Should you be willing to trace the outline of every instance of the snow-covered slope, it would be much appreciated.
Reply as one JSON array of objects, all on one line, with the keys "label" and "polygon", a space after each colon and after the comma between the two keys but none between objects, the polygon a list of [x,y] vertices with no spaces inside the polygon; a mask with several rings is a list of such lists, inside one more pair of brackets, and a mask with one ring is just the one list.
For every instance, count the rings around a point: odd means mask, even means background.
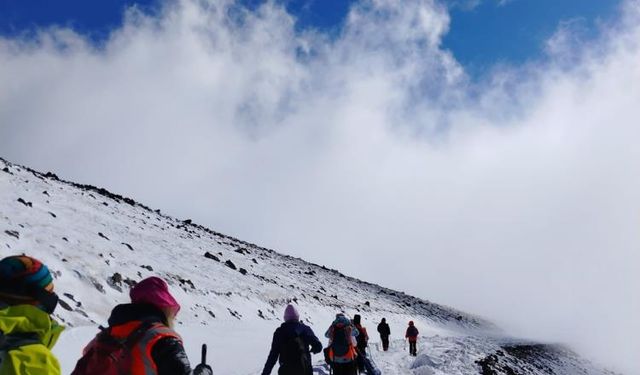
[{"label": "snow-covered slope", "polygon": [[[279,324],[282,311],[288,301],[297,304],[302,317],[319,335],[323,334],[336,312],[360,313],[375,342],[375,325],[384,316],[391,324],[393,342],[391,352],[372,352],[386,374],[414,373],[419,374],[610,374],[563,348],[526,342],[509,338],[488,321],[466,313],[346,276],[336,271],[275,252],[210,230],[189,221],[169,217],[129,199],[95,187],[62,181],[52,174],[43,174],[0,159],[0,256],[25,252],[43,260],[54,272],[56,289],[62,300],[55,316],[68,327],[56,349],[66,372],[70,371],[84,344],[95,334],[97,325],[104,324],[112,306],[127,301],[129,285],[147,276],[158,275],[166,279],[182,305],[177,329],[185,338],[188,350],[194,359],[201,342],[209,343],[213,369],[219,374],[258,374],[268,351],[272,332]],[[421,331],[423,348],[416,359],[408,357],[401,339],[408,320],[414,320]]]}]

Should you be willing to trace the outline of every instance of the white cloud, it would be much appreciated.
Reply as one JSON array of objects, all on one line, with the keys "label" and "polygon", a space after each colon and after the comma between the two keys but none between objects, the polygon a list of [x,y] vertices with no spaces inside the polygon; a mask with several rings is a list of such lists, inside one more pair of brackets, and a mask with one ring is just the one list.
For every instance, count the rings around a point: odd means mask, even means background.
[{"label": "white cloud", "polygon": [[631,373],[639,370],[633,358],[640,349],[637,334],[639,265],[640,181],[639,114],[640,90],[638,2],[627,2],[627,18],[603,31],[603,39],[581,48],[551,40],[550,61],[517,68],[501,67],[480,88],[469,83],[461,66],[439,44],[450,23],[445,9],[432,1],[371,0],[354,5],[341,34],[334,38],[313,32],[295,32],[293,17],[271,2],[251,13],[229,1],[182,1],[166,8],[157,19],[131,10],[123,27],[115,31],[102,49],[91,46],[84,38],[67,29],[42,30],[37,40],[0,39],[0,156],[73,179],[107,187],[183,217],[191,217],[214,228],[371,280],[492,317],[516,332],[544,339],[567,341],[590,356]]},{"label": "white cloud", "polygon": [[[458,8],[467,11],[471,11],[480,6],[483,2],[487,3],[487,0],[446,0],[444,1],[450,8]],[[504,6],[511,4],[514,0],[492,0],[488,1],[494,4],[499,7]]]}]

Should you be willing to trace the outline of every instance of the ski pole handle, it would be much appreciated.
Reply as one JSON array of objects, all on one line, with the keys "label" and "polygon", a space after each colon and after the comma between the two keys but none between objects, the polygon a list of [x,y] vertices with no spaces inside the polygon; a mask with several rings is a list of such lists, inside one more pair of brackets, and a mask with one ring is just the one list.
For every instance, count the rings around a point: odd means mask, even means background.
[{"label": "ski pole handle", "polygon": [[201,362],[204,366],[206,364],[207,346],[206,344],[202,344],[201,355]]}]

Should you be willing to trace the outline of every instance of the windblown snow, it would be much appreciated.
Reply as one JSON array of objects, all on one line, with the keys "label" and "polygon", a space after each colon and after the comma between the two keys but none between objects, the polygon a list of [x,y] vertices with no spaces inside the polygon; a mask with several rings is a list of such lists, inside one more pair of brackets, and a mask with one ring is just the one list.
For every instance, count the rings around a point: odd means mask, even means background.
[{"label": "windblown snow", "polygon": [[[560,346],[535,343],[510,337],[488,321],[466,313],[346,276],[337,271],[278,253],[213,231],[190,221],[172,218],[129,199],[96,187],[63,181],[51,173],[44,174],[0,159],[0,257],[24,252],[44,261],[54,273],[56,290],[62,300],[54,316],[67,327],[55,349],[63,367],[63,373],[70,373],[84,346],[96,333],[99,325],[105,325],[110,311],[116,304],[127,302],[129,285],[151,275],[158,275],[167,280],[173,293],[182,304],[176,328],[183,337],[192,362],[198,362],[200,345],[205,342],[209,348],[209,361],[216,374],[260,374],[269,350],[273,331],[280,324],[283,310],[288,302],[296,304],[303,320],[310,325],[321,339],[336,312],[360,313],[372,339],[371,354],[384,374],[421,374],[425,375],[482,374],[612,374]],[[402,338],[408,320],[414,320],[421,333],[417,357],[409,357]],[[379,350],[376,325],[385,316],[391,327],[391,348],[387,353]],[[321,356],[314,356],[318,373],[326,373]]]}]

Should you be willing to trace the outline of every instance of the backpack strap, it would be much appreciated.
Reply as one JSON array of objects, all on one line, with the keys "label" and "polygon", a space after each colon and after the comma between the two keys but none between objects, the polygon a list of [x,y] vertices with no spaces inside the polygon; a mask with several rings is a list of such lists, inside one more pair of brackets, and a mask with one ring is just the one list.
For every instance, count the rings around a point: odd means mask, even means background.
[{"label": "backpack strap", "polygon": [[27,345],[41,344],[41,341],[39,337],[36,333],[17,333],[6,335],[0,330],[0,351],[7,351],[14,350]]},{"label": "backpack strap", "polygon": [[153,323],[147,321],[143,321],[139,326],[123,339],[115,338],[111,333],[110,328],[101,328],[101,334],[100,332],[101,339],[114,342],[119,344],[128,349],[133,348],[137,343],[144,335],[153,325]]}]

